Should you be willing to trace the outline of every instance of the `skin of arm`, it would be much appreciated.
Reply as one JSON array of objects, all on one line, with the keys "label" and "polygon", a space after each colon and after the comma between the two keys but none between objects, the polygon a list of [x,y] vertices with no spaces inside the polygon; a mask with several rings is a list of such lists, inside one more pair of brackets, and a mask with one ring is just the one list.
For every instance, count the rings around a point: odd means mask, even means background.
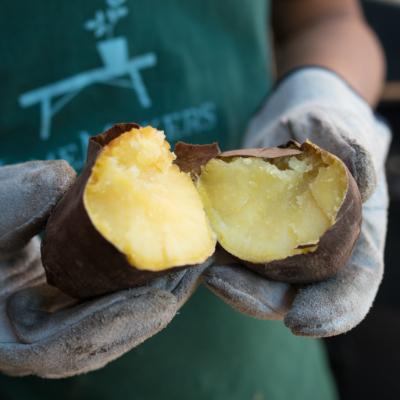
[{"label": "skin of arm", "polygon": [[274,0],[272,4],[272,22],[277,72],[278,78],[299,67],[310,65],[325,67],[337,73],[371,105],[375,105],[379,99],[385,75],[385,63],[382,49],[375,35],[364,20],[358,1],[354,0]]}]

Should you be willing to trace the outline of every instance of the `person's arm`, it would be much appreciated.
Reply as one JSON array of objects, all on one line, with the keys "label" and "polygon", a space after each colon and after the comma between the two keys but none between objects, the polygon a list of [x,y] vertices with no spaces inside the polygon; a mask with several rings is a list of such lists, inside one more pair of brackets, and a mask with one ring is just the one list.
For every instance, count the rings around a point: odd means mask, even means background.
[{"label": "person's arm", "polygon": [[275,44],[278,77],[286,74],[292,70],[301,66],[314,65],[325,67],[337,73],[368,101],[370,105],[375,105],[379,98],[383,82],[385,70],[385,63],[381,47],[374,34],[365,22],[357,0],[274,0],[272,8],[272,20]]}]

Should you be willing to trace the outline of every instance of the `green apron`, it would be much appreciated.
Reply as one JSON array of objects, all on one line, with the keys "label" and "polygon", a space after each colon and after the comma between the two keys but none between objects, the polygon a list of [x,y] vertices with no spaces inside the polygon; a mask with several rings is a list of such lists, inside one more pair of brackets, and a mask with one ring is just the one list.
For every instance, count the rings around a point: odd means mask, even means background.
[{"label": "green apron", "polygon": [[[170,141],[183,140],[202,143],[218,140],[225,150],[239,145],[247,123],[268,93],[271,83],[268,25],[269,6],[265,0],[195,1],[177,0],[35,1],[14,0],[3,4],[0,19],[2,38],[0,45],[1,112],[0,117],[0,163],[4,164],[33,159],[64,158],[78,170],[83,166],[88,136],[102,131],[115,122],[134,121],[164,129]],[[335,399],[335,391],[320,341],[294,337],[280,322],[259,321],[233,311],[204,288],[200,288],[165,330],[99,371],[68,379],[53,381],[30,377],[13,379],[0,374],[0,399],[11,399],[181,399],[238,399]]]}]

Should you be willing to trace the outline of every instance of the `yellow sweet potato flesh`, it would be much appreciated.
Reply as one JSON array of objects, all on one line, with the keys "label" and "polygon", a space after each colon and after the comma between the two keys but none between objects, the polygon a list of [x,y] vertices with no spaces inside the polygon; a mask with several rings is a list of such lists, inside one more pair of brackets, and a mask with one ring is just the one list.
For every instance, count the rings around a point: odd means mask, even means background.
[{"label": "yellow sweet potato flesh", "polygon": [[337,213],[345,198],[348,182],[344,165],[334,156],[324,158],[315,154],[286,157],[269,161],[259,158],[234,157],[229,159],[213,159],[203,167],[197,186],[210,222],[220,244],[230,253],[243,260],[255,263],[263,263],[317,250],[319,238],[335,223]]},{"label": "yellow sweet potato flesh", "polygon": [[166,141],[163,133],[151,127],[145,127],[127,132],[110,142],[103,150],[96,161],[84,192],[84,205],[95,228],[111,243],[126,256],[130,264],[139,269],[154,271],[159,271],[174,267],[202,263],[214,252],[216,240],[206,216],[198,193],[189,175],[180,171],[173,161],[175,157]]}]

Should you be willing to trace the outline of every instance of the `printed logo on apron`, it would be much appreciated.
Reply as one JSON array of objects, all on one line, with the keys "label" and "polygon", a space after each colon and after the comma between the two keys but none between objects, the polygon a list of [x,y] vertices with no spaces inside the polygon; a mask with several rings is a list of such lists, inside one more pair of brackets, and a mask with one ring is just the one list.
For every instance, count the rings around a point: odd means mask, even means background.
[{"label": "printed logo on apron", "polygon": [[[151,109],[153,103],[152,96],[147,87],[142,72],[148,69],[157,67],[158,61],[156,53],[152,51],[138,55],[130,56],[128,46],[128,39],[124,36],[114,36],[114,31],[118,21],[129,14],[129,8],[125,5],[126,0],[106,0],[106,8],[102,10],[96,10],[93,18],[88,19],[84,24],[84,29],[93,32],[96,39],[96,47],[102,63],[99,67],[81,72],[23,93],[18,97],[19,104],[22,108],[37,107],[40,114],[40,125],[37,130],[40,141],[48,141],[52,134],[52,122],[57,115],[84,90],[99,84],[113,86],[125,91],[130,90],[142,109]],[[217,126],[217,115],[216,104],[210,100],[197,105],[154,117],[147,121],[138,121],[143,125],[163,126],[167,132],[169,140],[178,140],[196,133],[209,132]],[[87,142],[90,135],[87,130],[79,130],[77,135],[80,141],[67,144],[47,154],[47,158],[64,158],[77,168],[81,167],[85,158]],[[104,131],[114,123],[110,122],[104,126]]]}]

